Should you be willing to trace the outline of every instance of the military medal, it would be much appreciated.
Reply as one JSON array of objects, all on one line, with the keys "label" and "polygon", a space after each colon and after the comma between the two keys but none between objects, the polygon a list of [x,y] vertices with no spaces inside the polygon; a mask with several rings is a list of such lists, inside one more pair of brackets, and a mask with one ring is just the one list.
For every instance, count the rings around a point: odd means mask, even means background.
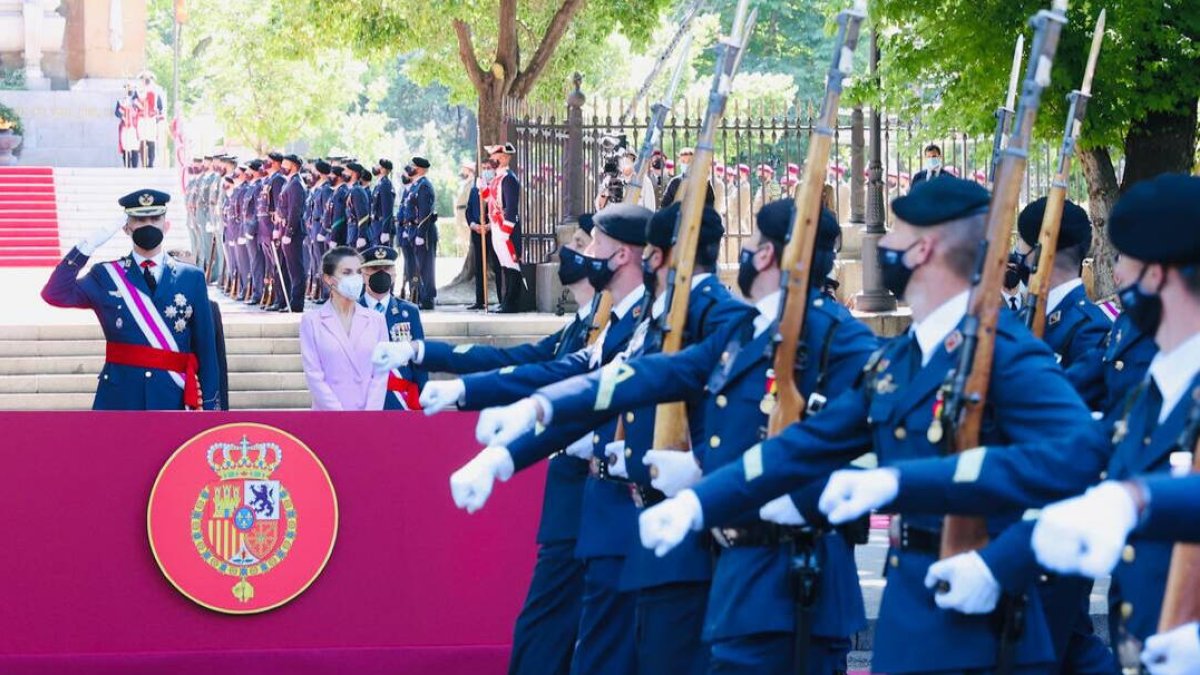
[{"label": "military medal", "polygon": [[944,434],[944,430],[941,417],[944,406],[944,389],[939,389],[937,393],[932,412],[932,420],[927,432],[926,437],[928,442],[933,445],[937,445],[942,441]]},{"label": "military medal", "polygon": [[776,406],[776,383],[775,370],[772,368],[767,370],[766,375],[766,379],[765,394],[760,402],[759,409],[763,414],[768,416],[772,414]]}]

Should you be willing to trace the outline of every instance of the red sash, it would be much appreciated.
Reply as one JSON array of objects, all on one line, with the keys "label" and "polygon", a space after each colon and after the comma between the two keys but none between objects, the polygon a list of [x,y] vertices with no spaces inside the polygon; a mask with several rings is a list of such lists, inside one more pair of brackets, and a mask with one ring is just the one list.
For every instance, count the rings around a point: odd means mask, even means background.
[{"label": "red sash", "polygon": [[421,406],[419,402],[419,389],[416,383],[398,376],[393,373],[389,373],[387,387],[388,391],[396,393],[401,399],[407,410],[422,410]]},{"label": "red sash", "polygon": [[106,363],[142,368],[151,368],[172,371],[183,374],[184,381],[183,398],[185,407],[190,410],[201,410],[201,394],[197,377],[198,363],[196,356],[191,353],[176,352],[140,345],[112,342],[106,342]]}]

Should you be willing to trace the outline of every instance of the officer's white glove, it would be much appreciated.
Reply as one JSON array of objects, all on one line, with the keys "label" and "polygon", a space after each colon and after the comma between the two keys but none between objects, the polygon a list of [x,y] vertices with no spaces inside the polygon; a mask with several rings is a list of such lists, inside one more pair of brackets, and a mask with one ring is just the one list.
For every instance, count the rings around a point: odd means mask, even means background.
[{"label": "officer's white glove", "polygon": [[358,237],[356,240],[356,248],[364,248],[366,245],[366,240],[362,237]]},{"label": "officer's white glove", "polygon": [[1147,639],[1141,656],[1141,661],[1152,675],[1183,675],[1200,672],[1200,628],[1196,622],[1191,622],[1166,632],[1154,635]]},{"label": "officer's white glove", "polygon": [[682,452],[674,450],[663,450],[653,449],[646,452],[642,463],[650,468],[651,482],[652,487],[662,492],[669,497],[673,497],[683,490],[696,484],[702,476],[702,471],[692,451]]},{"label": "officer's white glove", "polygon": [[465,385],[461,379],[437,381],[427,382],[421,393],[419,401],[426,415],[432,415],[453,407],[460,405],[465,394]]},{"label": "officer's white glove", "polygon": [[1080,574],[1094,578],[1099,578],[1109,573],[1117,563],[1128,534],[1136,524],[1136,508],[1130,493],[1117,482],[1108,481],[1088,490],[1084,495],[1053,504],[1043,509],[1032,536],[1032,547],[1040,563],[1051,570],[1066,574]]},{"label": "officer's white glove", "polygon": [[984,614],[993,611],[1001,594],[1000,586],[987,566],[977,552],[969,552],[938,561],[929,567],[924,582],[927,589],[934,590],[942,581],[949,585],[949,590],[943,593],[935,593],[935,602],[941,609],[952,610],[965,614]]},{"label": "officer's white glove", "polygon": [[666,500],[644,511],[639,517],[639,528],[642,545],[646,548],[654,551],[658,557],[662,557],[683,541],[689,531],[699,531],[703,526],[702,508],[695,493],[691,490],[684,490],[675,497]]},{"label": "officer's white glove", "polygon": [[282,232],[278,230],[272,232],[272,239],[277,240],[281,239],[282,235]]},{"label": "officer's white glove", "polygon": [[415,246],[422,246],[425,244],[425,240],[423,238],[419,237],[414,237],[413,242]]},{"label": "officer's white glove", "polygon": [[390,242],[391,236],[390,234],[385,232],[386,233],[382,233],[380,239],[381,239],[381,243],[385,244]]},{"label": "officer's white glove", "polygon": [[563,451],[569,456],[584,460],[590,460],[593,456],[593,434],[589,432],[579,439],[567,446]]},{"label": "officer's white glove", "polygon": [[282,243],[285,244],[290,244],[292,241],[291,237],[284,235],[281,239]]},{"label": "officer's white glove", "polygon": [[500,447],[486,447],[470,461],[451,475],[450,482],[452,497],[457,507],[474,513],[483,507],[491,493],[495,480],[507,481],[512,476],[514,469],[513,461],[507,449]]},{"label": "officer's white glove", "polygon": [[628,474],[625,462],[625,452],[626,446],[624,440],[617,440],[606,444],[604,450],[605,460],[608,466],[607,473],[611,476],[628,479]]},{"label": "officer's white glove", "polygon": [[414,348],[410,342],[380,342],[375,347],[372,354],[371,361],[377,373],[384,373],[393,369],[407,366],[414,357]]},{"label": "officer's white glove", "polygon": [[785,494],[772,500],[759,509],[759,518],[764,521],[789,526],[805,526],[806,521],[789,495]]},{"label": "officer's white glove", "polygon": [[318,234],[316,238],[318,242],[323,242],[327,241],[327,237],[323,234]]},{"label": "officer's white glove", "polygon": [[479,442],[486,445],[505,446],[534,428],[539,417],[539,406],[533,398],[526,398],[506,406],[487,408],[481,412],[476,429],[476,437]]},{"label": "officer's white glove", "polygon": [[248,240],[246,236],[239,236],[237,239],[237,244],[240,245],[244,245],[246,244]]},{"label": "officer's white glove", "polygon": [[854,520],[871,511],[890,503],[897,495],[899,484],[898,475],[895,470],[886,468],[869,470],[836,470],[830,477],[819,499],[819,508],[835,526]]},{"label": "officer's white glove", "polygon": [[95,230],[76,246],[80,253],[86,256],[90,256],[120,231],[126,225],[126,218],[122,215],[120,218]]}]

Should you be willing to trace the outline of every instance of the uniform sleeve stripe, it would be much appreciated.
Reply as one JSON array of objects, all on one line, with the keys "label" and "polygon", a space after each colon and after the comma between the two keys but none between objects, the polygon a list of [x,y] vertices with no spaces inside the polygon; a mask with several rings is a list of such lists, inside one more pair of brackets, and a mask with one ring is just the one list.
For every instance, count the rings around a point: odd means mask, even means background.
[{"label": "uniform sleeve stripe", "polygon": [[761,443],[755,445],[745,452],[743,456],[743,465],[745,480],[748,482],[755,480],[763,474],[762,448]]},{"label": "uniform sleeve stripe", "polygon": [[972,483],[977,481],[981,473],[982,467],[987,451],[986,447],[980,447],[967,450],[959,454],[953,479],[954,483]]}]

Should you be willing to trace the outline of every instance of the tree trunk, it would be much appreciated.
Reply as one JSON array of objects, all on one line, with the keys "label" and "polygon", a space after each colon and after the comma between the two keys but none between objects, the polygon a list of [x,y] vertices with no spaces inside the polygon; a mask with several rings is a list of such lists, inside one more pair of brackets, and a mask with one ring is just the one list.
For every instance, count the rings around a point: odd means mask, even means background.
[{"label": "tree trunk", "polygon": [[1114,259],[1112,247],[1107,235],[1106,226],[1108,215],[1118,195],[1118,185],[1109,150],[1104,146],[1087,150],[1077,150],[1077,156],[1086,181],[1088,193],[1088,208],[1093,230],[1092,267],[1092,290],[1094,299],[1106,298],[1114,293],[1115,286],[1112,274]]},{"label": "tree trunk", "polygon": [[1126,162],[1121,184],[1121,193],[1137,182],[1166,172],[1189,173],[1193,164],[1196,144],[1197,114],[1197,104],[1194,99],[1184,110],[1172,112],[1150,112],[1144,118],[1133,123],[1126,135],[1124,148]]}]

